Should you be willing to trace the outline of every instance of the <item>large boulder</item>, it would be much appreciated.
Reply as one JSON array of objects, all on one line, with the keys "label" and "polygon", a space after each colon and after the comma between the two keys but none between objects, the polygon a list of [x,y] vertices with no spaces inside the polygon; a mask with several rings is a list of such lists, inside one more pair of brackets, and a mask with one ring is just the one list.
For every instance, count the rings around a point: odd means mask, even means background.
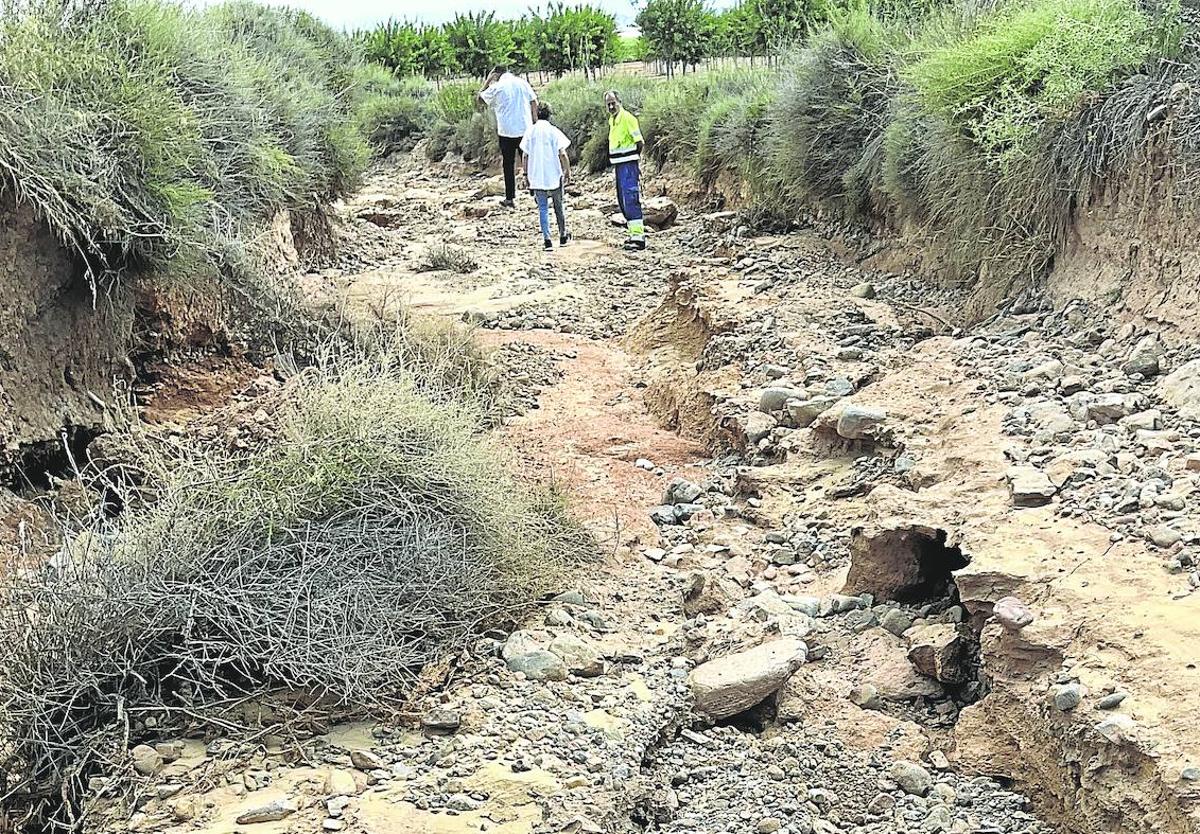
[{"label": "large boulder", "polygon": [[807,399],[808,395],[804,389],[791,386],[776,386],[766,387],[759,396],[759,410],[766,413],[782,411],[790,400],[798,401]]},{"label": "large boulder", "polygon": [[907,633],[909,641],[908,659],[920,673],[943,683],[962,683],[967,677],[965,642],[953,624],[933,624],[916,628]]},{"label": "large boulder", "polygon": [[678,215],[678,209],[675,203],[668,197],[660,196],[643,201],[643,218],[645,223],[653,228],[661,230],[673,225]]},{"label": "large boulder", "polygon": [[1157,387],[1159,396],[1175,408],[1181,417],[1192,420],[1200,420],[1200,359],[1195,359],[1181,366],[1160,380]]},{"label": "large boulder", "polygon": [[850,440],[876,439],[886,419],[886,412],[882,409],[854,404],[850,404],[844,407],[837,416],[836,425],[836,432],[840,437]]},{"label": "large boulder", "polygon": [[1151,377],[1157,375],[1160,369],[1160,361],[1164,351],[1163,343],[1157,334],[1150,334],[1145,336],[1136,343],[1121,369],[1130,374],[1137,373],[1144,377]]},{"label": "large boulder", "polygon": [[1046,473],[1034,466],[1016,466],[1009,469],[1006,475],[1013,504],[1018,507],[1031,507],[1044,505],[1054,497],[1058,489]]},{"label": "large boulder", "polygon": [[761,702],[777,691],[807,659],[807,647],[803,642],[795,639],[780,639],[740,652],[704,663],[693,670],[689,678],[689,684],[694,697],[696,710],[711,720],[718,720],[740,713]]},{"label": "large boulder", "polygon": [[577,635],[567,633],[556,636],[547,649],[562,660],[570,672],[583,677],[596,677],[602,675],[606,669],[603,655],[599,649],[589,641]]}]

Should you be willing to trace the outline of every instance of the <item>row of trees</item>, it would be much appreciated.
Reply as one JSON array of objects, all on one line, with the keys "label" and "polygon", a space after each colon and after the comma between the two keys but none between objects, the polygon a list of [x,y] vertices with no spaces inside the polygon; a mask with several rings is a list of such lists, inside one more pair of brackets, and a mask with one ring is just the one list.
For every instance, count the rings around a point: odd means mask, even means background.
[{"label": "row of trees", "polygon": [[432,79],[461,74],[483,78],[496,64],[506,64],[515,72],[543,71],[557,75],[580,70],[594,75],[599,68],[621,58],[615,18],[599,9],[586,4],[570,7],[559,1],[517,20],[496,20],[494,12],[471,12],[441,26],[428,26],[408,22],[390,21],[370,31],[358,34],[368,58],[391,69],[399,76],[419,75]]},{"label": "row of trees", "polygon": [[711,11],[704,0],[649,0],[635,19],[642,32],[648,56],[664,61],[668,74],[673,74],[675,65],[692,66],[707,58],[737,56],[777,56],[787,47],[801,39],[810,27],[827,19],[830,6],[823,0],[743,0],[728,10],[718,13]]}]

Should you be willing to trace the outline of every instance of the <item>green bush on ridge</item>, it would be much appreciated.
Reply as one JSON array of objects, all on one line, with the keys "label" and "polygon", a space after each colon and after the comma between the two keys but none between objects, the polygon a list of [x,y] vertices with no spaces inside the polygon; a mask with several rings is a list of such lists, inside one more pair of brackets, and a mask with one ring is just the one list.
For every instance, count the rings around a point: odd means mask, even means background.
[{"label": "green bush on ridge", "polygon": [[1140,66],[1148,56],[1151,48],[1150,22],[1131,0],[1040,0],[1013,6],[981,21],[976,28],[960,41],[936,47],[906,68],[905,74],[924,104],[956,125],[994,157],[1001,158],[1023,151],[1045,118],[1068,116],[1087,91],[1104,88],[1116,72]]},{"label": "green bush on ridge", "polygon": [[[308,210],[354,187],[370,156],[353,110],[357,60],[349,41],[306,14],[237,2],[195,12],[152,0],[117,0],[73,15],[51,0],[6,7],[0,18],[0,164],[3,189],[31,205],[63,242],[83,257],[93,278],[130,268],[160,270],[178,259],[222,261],[238,248],[250,230],[281,209]],[[377,91],[370,108],[381,109]]]}]

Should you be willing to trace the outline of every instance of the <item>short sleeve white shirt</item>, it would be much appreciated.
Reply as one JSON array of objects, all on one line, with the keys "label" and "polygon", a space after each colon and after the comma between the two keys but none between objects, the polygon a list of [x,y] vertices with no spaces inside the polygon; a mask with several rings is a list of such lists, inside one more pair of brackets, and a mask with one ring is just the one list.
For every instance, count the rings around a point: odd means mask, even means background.
[{"label": "short sleeve white shirt", "polygon": [[523,79],[510,73],[505,73],[496,82],[481,92],[481,98],[495,112],[498,135],[512,138],[522,137],[533,121],[529,104],[538,98],[530,85]]},{"label": "short sleeve white shirt", "polygon": [[559,154],[571,144],[570,139],[560,130],[548,121],[539,119],[527,130],[520,144],[521,151],[528,156],[528,176],[530,189],[555,190],[561,185],[563,173]]}]

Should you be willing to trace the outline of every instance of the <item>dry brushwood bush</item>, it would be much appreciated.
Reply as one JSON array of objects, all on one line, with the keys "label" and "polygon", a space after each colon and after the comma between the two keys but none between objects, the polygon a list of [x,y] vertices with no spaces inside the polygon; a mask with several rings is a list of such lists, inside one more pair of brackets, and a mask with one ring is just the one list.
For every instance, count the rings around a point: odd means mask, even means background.
[{"label": "dry brushwood bush", "polygon": [[0,805],[15,819],[73,824],[86,806],[91,775],[129,773],[128,746],[157,733],[229,726],[227,708],[272,693],[303,694],[291,706],[325,715],[398,705],[424,664],[455,650],[484,624],[512,618],[555,586],[566,569],[586,552],[587,540],[553,495],[519,482],[477,431],[482,422],[479,397],[431,396],[462,373],[413,375],[413,364],[438,362],[439,349],[401,355],[393,343],[371,353],[339,347],[300,374],[289,398],[277,406],[278,440],[272,447],[236,457],[218,451],[146,455],[154,501],[133,503],[120,517],[75,535],[51,563],[37,568],[10,566],[0,586],[0,780]]},{"label": "dry brushwood bush", "polygon": [[469,252],[465,249],[442,242],[428,249],[418,263],[416,268],[418,272],[439,271],[443,270],[466,274],[478,270],[478,263]]}]

